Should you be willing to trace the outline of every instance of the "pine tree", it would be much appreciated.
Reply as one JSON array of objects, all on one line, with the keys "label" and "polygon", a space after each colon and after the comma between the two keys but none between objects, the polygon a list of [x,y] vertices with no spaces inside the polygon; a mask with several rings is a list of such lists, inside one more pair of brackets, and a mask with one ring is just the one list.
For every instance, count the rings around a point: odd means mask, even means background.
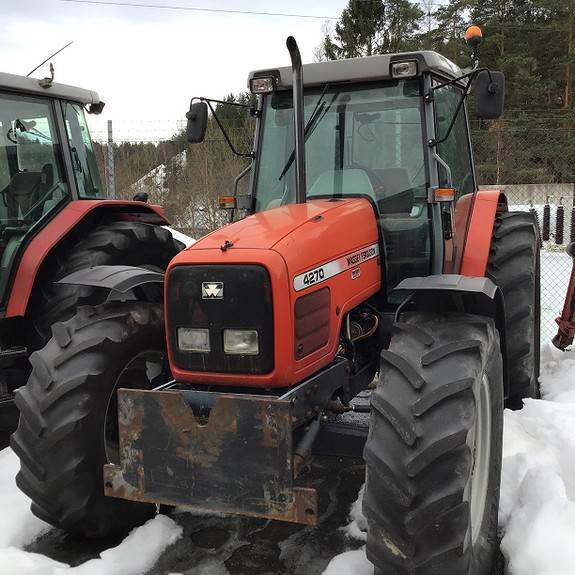
[{"label": "pine tree", "polygon": [[369,1],[363,0],[349,0],[348,4],[336,25],[334,34],[327,33],[324,38],[323,45],[323,54],[328,59],[352,58],[392,52],[398,52],[412,49],[418,44],[417,34],[423,19],[424,13],[418,5],[408,0]]}]

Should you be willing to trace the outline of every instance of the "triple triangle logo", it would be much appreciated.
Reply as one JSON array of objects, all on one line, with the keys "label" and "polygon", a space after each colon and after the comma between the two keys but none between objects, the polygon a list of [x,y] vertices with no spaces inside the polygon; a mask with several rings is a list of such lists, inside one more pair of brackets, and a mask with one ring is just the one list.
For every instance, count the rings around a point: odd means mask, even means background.
[{"label": "triple triangle logo", "polygon": [[224,286],[223,282],[202,282],[202,299],[223,299],[224,290]]}]

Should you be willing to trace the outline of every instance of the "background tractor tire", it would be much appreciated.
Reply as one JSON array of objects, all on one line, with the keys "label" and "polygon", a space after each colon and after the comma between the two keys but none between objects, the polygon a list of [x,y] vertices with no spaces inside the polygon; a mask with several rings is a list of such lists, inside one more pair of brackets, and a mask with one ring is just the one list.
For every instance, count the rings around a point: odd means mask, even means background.
[{"label": "background tractor tire", "polygon": [[505,315],[507,358],[510,386],[507,407],[518,409],[522,407],[522,399],[527,397],[536,398],[540,397],[539,381],[540,345],[540,248],[537,224],[534,214],[526,212],[497,213],[493,233],[491,248],[486,275],[502,290],[505,302]]},{"label": "background tractor tire", "polygon": [[394,327],[389,349],[382,352],[379,384],[372,394],[370,430],[364,453],[367,471],[363,510],[368,522],[367,554],[378,575],[490,575],[498,550],[497,527],[502,448],[503,402],[502,362],[498,333],[491,319],[467,314],[404,313]]},{"label": "background tractor tire", "polygon": [[165,270],[169,262],[185,246],[180,242],[175,240],[169,230],[159,226],[137,222],[117,221],[97,226],[80,239],[73,238],[48,261],[41,271],[32,296],[28,314],[33,328],[29,347],[32,351],[42,348],[51,337],[51,327],[54,323],[67,320],[75,314],[78,306],[87,305],[96,305],[104,302],[108,295],[106,290],[87,286],[61,285],[54,283],[70,273],[97,265],[118,265],[149,266]]},{"label": "background tractor tire", "polygon": [[11,439],[11,446],[22,462],[16,479],[18,487],[32,500],[31,510],[35,515],[53,525],[69,532],[91,537],[121,535],[154,515],[156,506],[105,497],[103,482],[103,464],[116,461],[117,451],[113,446],[117,406],[114,402],[116,387],[150,388],[154,386],[148,377],[147,358],[165,356],[162,304],[132,302],[111,302],[95,307],[82,307],[72,319],[52,326],[53,336],[44,348],[30,356],[33,369],[27,384],[16,392],[16,404],[21,413],[18,427]]}]

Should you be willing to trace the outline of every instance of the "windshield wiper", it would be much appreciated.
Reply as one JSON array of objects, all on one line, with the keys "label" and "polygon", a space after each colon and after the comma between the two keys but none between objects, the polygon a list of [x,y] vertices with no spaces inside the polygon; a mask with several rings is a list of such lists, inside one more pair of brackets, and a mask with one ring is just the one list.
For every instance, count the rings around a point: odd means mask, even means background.
[{"label": "windshield wiper", "polygon": [[[304,129],[304,142],[310,136],[328,111],[339,94],[335,94],[326,108],[325,94],[330,84],[326,84],[320,96]],[[295,160],[295,148],[293,149],[278,179],[281,180],[287,172]]]}]

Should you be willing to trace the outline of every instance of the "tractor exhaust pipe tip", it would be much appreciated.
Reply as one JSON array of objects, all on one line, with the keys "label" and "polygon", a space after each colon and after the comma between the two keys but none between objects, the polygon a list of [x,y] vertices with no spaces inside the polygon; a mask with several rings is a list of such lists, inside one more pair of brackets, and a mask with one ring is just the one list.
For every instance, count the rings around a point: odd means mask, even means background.
[{"label": "tractor exhaust pipe tip", "polygon": [[296,182],[296,203],[306,203],[306,185],[305,152],[304,115],[303,80],[303,69],[301,55],[296,41],[293,36],[289,36],[286,41],[286,45],[290,55],[292,68],[293,110],[294,110],[295,158]]}]

